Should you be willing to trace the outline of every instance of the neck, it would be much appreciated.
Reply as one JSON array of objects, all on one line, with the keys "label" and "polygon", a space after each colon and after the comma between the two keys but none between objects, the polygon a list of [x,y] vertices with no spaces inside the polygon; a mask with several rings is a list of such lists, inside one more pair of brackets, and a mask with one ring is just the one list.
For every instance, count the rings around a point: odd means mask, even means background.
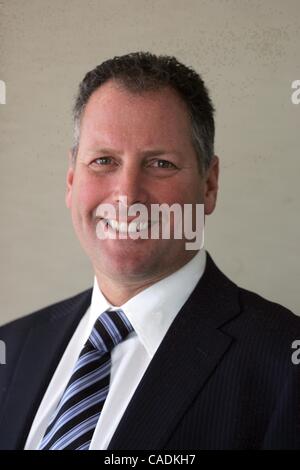
[{"label": "neck", "polygon": [[96,277],[98,285],[101,291],[110,304],[114,306],[120,306],[139,293],[152,285],[168,275],[169,273],[165,275],[155,278],[142,280],[138,280],[135,282],[122,282],[121,280],[111,279],[102,274],[96,273]]},{"label": "neck", "polygon": [[191,251],[191,255],[189,259],[179,260],[182,262],[175,263],[171,270],[169,266],[164,270],[157,270],[157,272],[147,273],[147,275],[141,276],[142,275],[130,276],[127,272],[126,276],[124,273],[118,275],[106,272],[94,266],[97,283],[102,293],[111,305],[118,307],[120,306],[142,291],[173,273],[179,269],[194,257],[196,253]]},{"label": "neck", "polygon": [[129,299],[133,297],[143,290],[152,284],[140,286],[135,287],[133,285],[129,287],[114,283],[108,283],[104,282],[102,277],[100,281],[98,276],[96,276],[99,288],[109,303],[114,306],[118,307],[126,303]]},{"label": "neck", "polygon": [[113,278],[108,276],[102,272],[95,272],[98,285],[101,291],[110,304],[117,307],[122,305],[137,294],[142,291],[176,271],[179,268],[177,267],[172,271],[168,271],[155,276],[143,279],[140,278],[136,279],[131,279],[129,280],[127,276],[125,281],[123,278]]}]

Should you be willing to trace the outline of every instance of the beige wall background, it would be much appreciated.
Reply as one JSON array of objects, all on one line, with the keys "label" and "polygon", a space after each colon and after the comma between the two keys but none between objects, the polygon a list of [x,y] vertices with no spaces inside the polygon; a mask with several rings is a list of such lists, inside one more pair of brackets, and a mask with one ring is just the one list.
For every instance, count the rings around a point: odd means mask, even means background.
[{"label": "beige wall background", "polygon": [[237,283],[267,298],[285,305],[300,315],[300,295],[299,245],[300,171],[299,138],[300,106],[291,102],[291,82],[300,78],[300,1],[294,0],[106,0],[0,0],[0,79],[6,82],[6,105],[0,105],[0,138],[1,172],[0,176],[1,218],[0,244],[1,250],[1,324],[45,305],[74,294],[90,286],[93,278],[92,270],[75,237],[64,201],[67,152],[72,140],[71,109],[78,83],[86,72],[109,57],[133,51],[142,50],[173,55],[202,74],[211,92],[216,108],[216,150],[221,160],[220,190],[217,211],[207,220],[206,246],[221,269]]}]

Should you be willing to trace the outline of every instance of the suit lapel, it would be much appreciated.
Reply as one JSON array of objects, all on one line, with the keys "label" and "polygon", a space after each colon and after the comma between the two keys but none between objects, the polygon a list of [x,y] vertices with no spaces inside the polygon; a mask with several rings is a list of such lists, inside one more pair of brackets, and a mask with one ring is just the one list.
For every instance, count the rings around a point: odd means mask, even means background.
[{"label": "suit lapel", "polygon": [[78,323],[90,304],[91,289],[80,295],[76,302],[65,302],[61,311],[55,306],[48,317],[44,317],[36,326],[30,329],[25,340],[23,348],[18,361],[15,367],[15,371],[8,391],[0,426],[3,434],[1,442],[4,449],[23,449],[33,420],[44,394],[61,357]]},{"label": "suit lapel", "polygon": [[192,295],[176,317],[146,371],[124,414],[108,448],[114,450],[162,449],[180,420],[195,397],[205,385],[229,348],[233,339],[218,329],[239,313],[237,287],[221,273],[208,255],[206,271]]}]

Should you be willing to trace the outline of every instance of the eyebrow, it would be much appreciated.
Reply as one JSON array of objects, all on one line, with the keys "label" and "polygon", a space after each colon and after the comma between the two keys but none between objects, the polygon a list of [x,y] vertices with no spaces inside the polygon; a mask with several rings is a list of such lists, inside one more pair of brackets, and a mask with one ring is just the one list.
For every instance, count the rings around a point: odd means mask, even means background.
[{"label": "eyebrow", "polygon": [[[147,150],[140,152],[144,157],[152,157],[156,156],[172,154],[180,157],[182,156],[181,152],[174,150],[169,150],[161,149],[157,148],[159,149]],[[95,153],[112,154],[121,155],[122,152],[112,148],[106,147],[102,148],[99,148],[91,152]]]}]

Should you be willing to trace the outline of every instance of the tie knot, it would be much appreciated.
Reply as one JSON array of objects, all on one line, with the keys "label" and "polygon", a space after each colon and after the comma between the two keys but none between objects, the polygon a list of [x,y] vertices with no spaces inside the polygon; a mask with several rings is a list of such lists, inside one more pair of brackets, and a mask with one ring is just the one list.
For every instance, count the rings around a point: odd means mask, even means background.
[{"label": "tie knot", "polygon": [[125,339],[130,332],[134,330],[131,324],[125,314],[121,309],[117,310],[108,310],[102,313],[98,318],[95,323],[92,331],[90,336],[88,340],[93,346],[95,348],[102,352],[110,352],[113,348],[115,346]]}]

